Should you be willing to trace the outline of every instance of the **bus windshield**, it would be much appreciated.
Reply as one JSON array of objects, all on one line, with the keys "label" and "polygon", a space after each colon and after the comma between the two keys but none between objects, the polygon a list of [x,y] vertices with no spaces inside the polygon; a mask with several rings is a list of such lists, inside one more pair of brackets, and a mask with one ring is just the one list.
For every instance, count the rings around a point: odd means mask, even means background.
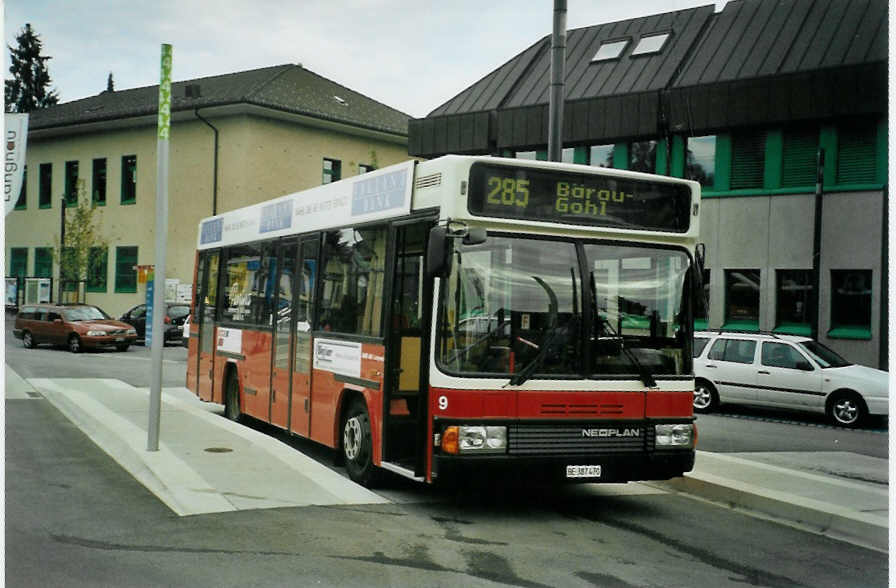
[{"label": "bus windshield", "polygon": [[[592,377],[639,374],[646,370],[653,374],[680,375],[690,372],[690,358],[683,353],[685,337],[681,325],[685,279],[690,260],[684,251],[678,249],[587,243],[578,250],[574,241],[502,236],[490,236],[484,244],[472,245],[455,244],[450,272],[444,283],[439,314],[437,357],[440,368],[447,373],[466,376],[509,377],[515,385],[530,377]],[[583,279],[580,268],[584,266],[589,273]],[[583,251],[585,259],[580,261],[577,250]]]}]

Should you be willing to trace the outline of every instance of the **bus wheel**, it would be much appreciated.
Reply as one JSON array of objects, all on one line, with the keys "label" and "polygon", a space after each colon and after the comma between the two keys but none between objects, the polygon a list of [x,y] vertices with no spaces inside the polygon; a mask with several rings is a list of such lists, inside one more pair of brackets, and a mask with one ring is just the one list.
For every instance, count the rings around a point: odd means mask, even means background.
[{"label": "bus wheel", "polygon": [[347,412],[343,428],[342,449],[346,468],[350,478],[357,483],[369,488],[375,481],[375,467],[372,461],[372,444],[369,415],[365,403],[361,400],[356,399],[352,403]]},{"label": "bus wheel", "polygon": [[225,390],[225,417],[232,421],[237,422],[241,421],[241,413],[239,403],[239,384],[235,374],[232,370],[227,376]]}]

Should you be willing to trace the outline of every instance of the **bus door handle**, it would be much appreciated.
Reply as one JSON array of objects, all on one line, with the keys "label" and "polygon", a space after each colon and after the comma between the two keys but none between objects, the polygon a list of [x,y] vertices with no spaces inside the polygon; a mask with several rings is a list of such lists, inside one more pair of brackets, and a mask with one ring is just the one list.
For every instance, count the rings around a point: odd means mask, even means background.
[{"label": "bus door handle", "polygon": [[765,375],[770,375],[770,372],[765,370],[760,370],[756,373],[760,374]]},{"label": "bus door handle", "polygon": [[708,364],[704,367],[708,368],[712,368],[714,369],[718,367],[716,365]]}]

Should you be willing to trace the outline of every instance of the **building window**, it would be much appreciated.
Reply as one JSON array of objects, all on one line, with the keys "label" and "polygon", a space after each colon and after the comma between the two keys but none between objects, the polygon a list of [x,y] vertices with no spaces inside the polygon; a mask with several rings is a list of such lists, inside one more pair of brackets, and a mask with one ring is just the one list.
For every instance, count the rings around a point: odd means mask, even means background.
[{"label": "building window", "polygon": [[127,155],[122,157],[121,162],[121,204],[132,204],[136,203],[136,187],[137,159],[136,155]]},{"label": "building window", "polygon": [[359,174],[362,174],[370,172],[375,170],[376,169],[373,165],[363,164],[359,164],[358,166],[359,170]]},{"label": "building window", "polygon": [[44,163],[39,165],[39,208],[50,208],[52,205],[52,163]]},{"label": "building window", "polygon": [[575,148],[563,148],[561,151],[561,162],[566,163],[575,163]]},{"label": "building window", "polygon": [[53,257],[52,248],[46,247],[39,248],[35,248],[34,275],[37,277],[42,277],[47,278],[52,277]]},{"label": "building window", "polygon": [[621,56],[625,48],[629,44],[629,39],[622,39],[624,40],[607,41],[603,42],[592,59],[593,62],[615,59]]},{"label": "building window", "polygon": [[325,236],[323,281],[320,324],[323,330],[361,335],[380,336],[381,327],[387,232],[385,228],[349,229],[326,232]]},{"label": "building window", "polygon": [[839,126],[838,131],[837,173],[836,180],[837,184],[851,184],[870,183],[875,181],[877,170],[877,159],[875,146],[877,129],[873,123],[867,122],[852,121],[851,124]]},{"label": "building window", "polygon": [[28,249],[24,248],[13,247],[10,251],[10,275],[12,276],[23,277],[27,275]]},{"label": "building window", "polygon": [[108,252],[107,247],[91,247],[88,253],[87,268],[87,281],[86,288],[88,292],[107,292]]},{"label": "building window", "polygon": [[746,330],[758,330],[759,326],[760,286],[760,271],[756,269],[747,269],[745,270],[725,270],[725,299],[726,307],[724,328]]},{"label": "building window", "polygon": [[107,183],[106,158],[93,159],[92,180],[92,200],[95,205],[104,206],[106,203],[106,195]]},{"label": "building window", "polygon": [[812,270],[777,270],[776,275],[776,332],[807,336],[811,335],[812,307]]},{"label": "building window", "polygon": [[537,160],[537,151],[518,151],[514,153],[514,157],[518,159],[533,160]]},{"label": "building window", "polygon": [[67,161],[65,164],[65,195],[66,205],[70,207],[78,205],[78,179],[79,161]]},{"label": "building window", "polygon": [[589,163],[593,166],[612,168],[614,159],[614,144],[609,144],[605,145],[594,145],[589,147]]},{"label": "building window", "polygon": [[872,291],[872,270],[831,270],[831,277],[832,290],[831,295],[831,329],[828,333],[829,336],[838,338],[871,339]]},{"label": "building window", "polygon": [[765,151],[766,135],[764,131],[756,133],[744,133],[732,135],[731,189],[740,189],[763,188],[764,176]]},{"label": "building window", "polygon": [[704,188],[712,189],[715,184],[716,160],[716,151],[717,137],[712,135],[697,137],[692,137],[687,140],[686,167],[686,178],[699,182]]},{"label": "building window", "polygon": [[702,295],[699,295],[693,306],[694,310],[694,327],[698,330],[707,329],[708,323],[710,304],[710,295],[711,291],[710,287],[711,269],[702,269]]},{"label": "building window", "polygon": [[127,246],[125,247],[116,247],[115,288],[115,293],[133,293],[137,291],[137,271],[136,266],[138,262],[138,247],[134,246]]},{"label": "building window", "polygon": [[341,179],[341,161],[339,160],[324,158],[323,161],[323,172],[322,183],[325,184],[331,183]]},{"label": "building window", "polygon": [[665,44],[670,35],[667,33],[662,33],[642,37],[631,54],[633,56],[660,52]]},{"label": "building window", "polygon": [[817,157],[819,138],[818,129],[794,129],[783,131],[781,187],[795,187],[810,186],[815,184],[817,175]]},{"label": "building window", "polygon": [[15,210],[22,210],[27,208],[27,194],[26,190],[27,182],[27,165],[23,167],[22,183],[20,191],[17,199],[15,205]]},{"label": "building window", "polygon": [[650,173],[656,173],[657,145],[657,141],[653,140],[641,141],[629,143],[629,170]]}]

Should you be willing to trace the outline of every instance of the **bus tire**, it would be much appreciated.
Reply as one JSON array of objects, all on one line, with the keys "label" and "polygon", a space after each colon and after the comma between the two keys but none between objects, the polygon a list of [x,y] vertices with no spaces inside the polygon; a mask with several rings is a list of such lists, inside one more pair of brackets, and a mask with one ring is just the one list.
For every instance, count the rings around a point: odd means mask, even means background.
[{"label": "bus tire", "polygon": [[226,377],[225,384],[225,415],[229,420],[240,423],[242,416],[239,403],[239,382],[235,370],[229,370]]},{"label": "bus tire", "polygon": [[370,487],[375,483],[377,470],[372,461],[372,441],[369,414],[365,402],[360,399],[354,399],[348,409],[343,425],[341,446],[346,469],[350,479],[363,486]]}]

